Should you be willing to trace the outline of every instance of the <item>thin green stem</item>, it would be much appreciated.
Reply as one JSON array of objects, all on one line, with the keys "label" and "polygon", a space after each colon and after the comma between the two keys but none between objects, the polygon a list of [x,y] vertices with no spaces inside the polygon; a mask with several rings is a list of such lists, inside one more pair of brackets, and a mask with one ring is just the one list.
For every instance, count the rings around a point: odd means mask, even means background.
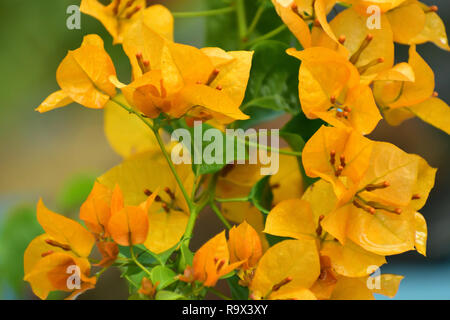
[{"label": "thin green stem", "polygon": [[140,267],[144,272],[146,272],[149,277],[151,277],[151,272],[140,263],[137,259],[134,253],[133,247],[132,245],[128,248],[130,248],[130,252],[132,260],[134,261],[136,265]]},{"label": "thin green stem", "polygon": [[203,17],[219,15],[230,13],[236,10],[237,9],[233,6],[229,7],[228,7],[210,10],[193,12],[173,12],[172,15],[176,18],[186,18]]},{"label": "thin green stem", "polygon": [[225,217],[223,215],[220,210],[214,202],[213,200],[210,204],[210,205],[212,209],[215,213],[217,216],[226,227],[229,231],[232,227]]},{"label": "thin green stem", "polygon": [[246,37],[247,33],[247,27],[246,14],[244,0],[236,0],[236,9],[238,26],[239,34],[241,40],[242,40]]},{"label": "thin green stem", "polygon": [[225,199],[217,198],[214,200],[221,203],[236,202],[248,202],[249,200],[249,198],[247,197],[243,197],[241,198],[227,198]]},{"label": "thin green stem", "polygon": [[261,41],[269,39],[275,36],[284,31],[284,30],[288,27],[284,24],[277,28],[249,42],[244,46],[246,47],[250,47],[255,44]]},{"label": "thin green stem", "polygon": [[249,37],[253,32],[258,24],[259,21],[261,17],[265,10],[265,3],[262,3],[258,8],[252,21],[247,31],[246,36],[247,37]]},{"label": "thin green stem", "polygon": [[232,299],[219,291],[211,287],[208,287],[207,290],[215,295],[220,298],[224,300],[232,300]]},{"label": "thin green stem", "polygon": [[167,151],[160,135],[157,129],[152,124],[148,122],[148,119],[143,116],[143,115],[132,108],[125,105],[113,97],[111,100],[124,109],[130,113],[134,114],[140,118],[153,132],[163,154],[170,168],[185,199],[189,207],[189,209],[191,212],[194,206],[183,184]]},{"label": "thin green stem", "polygon": [[276,148],[272,148],[272,147],[257,143],[253,143],[247,140],[243,141],[245,140],[237,139],[241,142],[243,142],[248,146],[260,148],[273,152],[276,152],[280,154],[288,155],[297,157],[301,157],[302,156],[302,152],[298,152],[294,151],[284,150]]}]

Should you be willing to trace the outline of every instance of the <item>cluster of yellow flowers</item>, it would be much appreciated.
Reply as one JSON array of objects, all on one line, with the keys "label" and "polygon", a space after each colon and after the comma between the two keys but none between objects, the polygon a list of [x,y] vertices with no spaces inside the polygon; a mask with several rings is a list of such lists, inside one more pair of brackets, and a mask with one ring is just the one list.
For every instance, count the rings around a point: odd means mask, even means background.
[{"label": "cluster of yellow flowers", "polygon": [[[325,123],[309,140],[301,151],[301,167],[306,175],[317,180],[307,187],[296,159],[287,152],[280,155],[280,170],[270,178],[272,208],[266,215],[249,197],[260,179],[258,164],[227,165],[217,172],[200,175],[189,166],[172,164],[160,132],[173,121],[182,118],[189,128],[193,120],[206,121],[222,129],[233,121],[249,119],[239,108],[244,99],[251,69],[253,51],[227,51],[210,47],[201,49],[173,42],[173,15],[162,5],[146,6],[146,0],[113,1],[107,7],[94,0],[82,0],[81,10],[102,22],[117,44],[121,44],[132,65],[132,83],[124,84],[118,80],[113,62],[104,49],[102,39],[96,35],[86,35],[80,48],[69,52],[58,68],[56,77],[61,90],[50,95],[36,110],[44,112],[76,102],[88,108],[105,109],[105,131],[112,146],[126,160],[100,177],[80,210],[80,218],[86,226],[50,211],[39,200],[36,217],[46,232],[31,242],[25,253],[25,277],[38,297],[45,299],[52,290],[72,291],[71,298],[94,287],[99,275],[110,266],[119,266],[138,297],[166,299],[201,298],[222,279],[234,277],[250,299],[373,299],[373,293],[395,296],[402,276],[381,274],[378,286],[369,286],[371,273],[386,262],[385,257],[413,250],[426,255],[427,228],[425,219],[418,211],[423,207],[434,184],[436,170],[419,156],[406,153],[390,143],[372,141],[364,136],[372,132],[382,118],[393,125],[415,116],[446,132],[450,132],[449,107],[436,95],[433,71],[416,51],[416,44],[431,41],[446,51],[450,50],[444,26],[434,7],[429,7],[416,0],[346,0],[339,4],[345,8],[329,22],[326,17],[337,4],[335,0],[272,0],[273,8],[301,44],[302,50],[288,49],[287,54],[301,60],[299,75],[299,97],[303,114],[310,119],[321,118]],[[197,216],[209,205],[229,229],[228,241],[225,230],[207,242],[194,255],[188,248]],[[367,26],[367,8],[373,5],[379,7],[381,28],[370,30]],[[394,65],[394,42],[409,45],[409,61]],[[68,285],[67,267],[78,266],[80,286],[74,288]],[[95,244],[102,257],[99,262],[89,258]],[[91,277],[91,262],[102,269]],[[138,268],[139,272],[130,273],[130,265]]]}]

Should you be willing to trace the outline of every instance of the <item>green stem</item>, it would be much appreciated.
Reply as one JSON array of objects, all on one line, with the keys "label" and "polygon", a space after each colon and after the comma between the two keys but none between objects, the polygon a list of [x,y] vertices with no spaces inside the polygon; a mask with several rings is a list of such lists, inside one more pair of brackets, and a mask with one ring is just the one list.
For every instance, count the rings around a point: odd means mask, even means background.
[{"label": "green stem", "polygon": [[224,7],[226,8],[222,8],[216,9],[203,11],[191,12],[173,12],[172,15],[176,18],[182,18],[203,17],[212,16],[230,13],[236,10],[235,7]]},{"label": "green stem", "polygon": [[255,44],[261,41],[269,39],[275,36],[284,31],[284,30],[288,27],[284,24],[277,28],[251,41],[246,44],[246,47],[250,47]]},{"label": "green stem", "polygon": [[224,300],[232,300],[231,298],[225,295],[219,291],[211,287],[208,287],[207,290],[215,295],[220,298]]},{"label": "green stem", "polygon": [[113,97],[111,100],[124,109],[130,113],[134,114],[140,118],[153,132],[163,154],[170,168],[185,199],[189,207],[189,209],[191,212],[194,206],[183,184],[167,151],[160,135],[157,129],[150,123],[148,121],[144,116],[132,108],[125,105]]},{"label": "green stem", "polygon": [[236,0],[236,9],[238,25],[239,33],[241,41],[242,40],[246,37],[247,33],[247,27],[246,16],[244,0]]},{"label": "green stem", "polygon": [[143,271],[147,273],[150,278],[151,276],[151,272],[140,263],[137,259],[135,255],[133,250],[133,246],[132,245],[128,248],[130,248],[130,252],[132,260],[134,261],[136,265],[140,267]]},{"label": "green stem", "polygon": [[288,155],[297,157],[301,157],[302,156],[302,152],[298,152],[294,151],[284,150],[276,148],[272,148],[272,147],[257,143],[251,143],[250,141],[246,140],[245,141],[240,139],[237,139],[241,142],[243,142],[248,146],[260,148],[273,152],[276,152],[280,154]]},{"label": "green stem", "polygon": [[249,37],[255,29],[261,17],[265,10],[265,3],[262,3],[258,8],[252,21],[247,31],[246,36],[247,37]]},{"label": "green stem", "polygon": [[249,200],[249,198],[248,197],[244,197],[242,198],[227,198],[225,199],[217,198],[214,200],[221,203],[234,202],[248,202]]},{"label": "green stem", "polygon": [[229,231],[232,227],[225,217],[223,215],[220,210],[214,202],[213,200],[210,205],[213,211],[214,211],[217,216],[226,227]]}]

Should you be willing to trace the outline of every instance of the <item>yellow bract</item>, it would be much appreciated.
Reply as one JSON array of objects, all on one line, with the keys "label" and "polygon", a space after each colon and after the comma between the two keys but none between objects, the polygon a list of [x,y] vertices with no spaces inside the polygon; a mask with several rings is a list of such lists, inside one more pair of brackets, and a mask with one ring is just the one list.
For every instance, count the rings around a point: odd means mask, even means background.
[{"label": "yellow bract", "polygon": [[360,79],[358,71],[347,59],[338,53],[330,49],[318,47],[314,47],[301,51],[290,49],[286,52],[302,61],[299,73],[299,96],[303,111],[308,118],[320,118],[329,123],[335,126],[352,128],[364,134],[368,134],[374,129],[381,117],[373,97],[372,92],[368,86],[360,84]]},{"label": "yellow bract", "polygon": [[146,8],[146,1],[142,0],[126,1],[114,0],[106,7],[97,0],[82,0],[80,10],[84,13],[92,16],[99,20],[113,37],[115,44],[122,43],[124,36],[130,27],[138,21],[141,20],[150,28],[171,40],[173,39],[173,19],[172,15],[168,9],[161,5],[156,5]]},{"label": "yellow bract", "polygon": [[302,297],[307,297],[314,299],[314,295],[308,291],[319,276],[320,272],[320,268],[319,257],[315,241],[303,239],[301,240],[285,240],[269,248],[260,260],[250,287],[254,299],[262,298],[267,299],[277,299],[298,298],[299,291]]},{"label": "yellow bract", "polygon": [[46,112],[64,106],[73,101],[78,103],[86,107],[97,109],[103,108],[110,98],[115,96],[116,92],[114,85],[108,79],[116,74],[112,60],[103,48],[103,41],[98,35],[87,35],[84,39],[80,48],[69,52],[58,68],[56,77],[61,90],[49,96],[36,110],[40,112]]}]

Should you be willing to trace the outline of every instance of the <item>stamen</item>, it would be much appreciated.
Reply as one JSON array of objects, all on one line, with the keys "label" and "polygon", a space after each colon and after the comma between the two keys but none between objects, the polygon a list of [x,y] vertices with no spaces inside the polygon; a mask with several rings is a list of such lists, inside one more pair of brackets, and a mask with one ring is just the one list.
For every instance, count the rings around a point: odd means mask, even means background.
[{"label": "stamen", "polygon": [[56,247],[63,249],[65,251],[70,251],[71,249],[72,248],[68,245],[62,244],[54,240],[48,239],[46,239],[45,242],[50,245]]},{"label": "stamen", "polygon": [[[144,193],[147,197],[149,197],[154,193],[148,189],[146,189],[145,188]],[[159,202],[163,202],[163,201],[159,195],[156,196],[154,201]]]},{"label": "stamen", "polygon": [[434,97],[438,97],[439,96],[438,92],[434,91],[432,95]]},{"label": "stamen", "polygon": [[206,85],[208,85],[209,86],[217,77],[220,72],[220,70],[218,69],[214,69],[210,75],[206,83]]},{"label": "stamen", "polygon": [[368,204],[372,206],[374,208],[380,210],[382,210],[399,215],[402,213],[402,209],[400,208],[394,208],[385,206],[376,202],[368,202]]},{"label": "stamen", "polygon": [[419,194],[415,194],[413,195],[412,196],[412,200],[416,200],[421,199],[421,196]]},{"label": "stamen", "polygon": [[142,7],[140,6],[136,6],[133,10],[126,15],[126,19],[131,19],[137,12],[141,10]]},{"label": "stamen", "polygon": [[362,53],[369,45],[373,39],[373,35],[369,33],[366,37],[361,44],[359,48],[351,57],[349,61],[353,64],[355,65],[358,61]]},{"label": "stamen", "polygon": [[336,96],[331,96],[330,98],[330,102],[334,105],[335,105],[337,100],[336,101]]},{"label": "stamen", "polygon": [[338,168],[335,173],[335,176],[338,177],[341,175],[343,170],[344,170],[344,168],[341,164],[339,167],[338,165]]},{"label": "stamen", "polygon": [[150,71],[150,61],[148,60],[144,60],[143,63],[144,69],[144,73],[146,73]]},{"label": "stamen", "polygon": [[345,35],[341,35],[338,39],[339,43],[343,45],[344,44],[346,40],[346,36]]},{"label": "stamen", "polygon": [[140,52],[136,54],[136,57],[139,67],[140,68],[142,73],[144,74],[146,73],[146,69],[147,69],[145,65],[145,62],[143,58],[143,54]]},{"label": "stamen", "polygon": [[346,164],[345,157],[345,155],[341,155],[340,158],[340,162],[342,167],[345,168]]},{"label": "stamen", "polygon": [[41,257],[45,257],[55,252],[51,250],[46,252],[45,252],[41,254]]},{"label": "stamen", "polygon": [[286,277],[286,278],[282,280],[282,281],[277,284],[275,284],[272,288],[272,292],[276,292],[277,291],[282,287],[286,285],[292,281],[292,277]]},{"label": "stamen", "polygon": [[161,205],[165,212],[168,213],[170,212],[170,210],[167,204],[166,203],[162,203]]},{"label": "stamen", "polygon": [[374,207],[370,206],[365,206],[362,202],[361,200],[356,198],[356,199],[353,200],[352,204],[356,207],[365,211],[371,214],[371,215],[375,214],[376,211]]},{"label": "stamen", "polygon": [[225,264],[225,260],[221,260],[218,264],[216,269],[217,271],[217,273],[219,273]]},{"label": "stamen", "polygon": [[314,26],[317,27],[321,27],[320,21],[317,19],[315,19],[314,22]]},{"label": "stamen", "polygon": [[425,13],[436,12],[438,11],[438,6],[434,5],[432,6],[431,6],[426,10],[424,11]]},{"label": "stamen", "polygon": [[332,150],[331,152],[330,150],[330,161],[331,165],[333,165],[334,167],[335,161],[336,151]]},{"label": "stamen", "polygon": [[116,0],[115,7],[114,5],[113,12],[115,16],[117,16],[119,12],[119,8],[121,1],[122,0]]},{"label": "stamen", "polygon": [[280,184],[278,183],[272,185],[271,184],[270,189],[276,189],[280,187]]},{"label": "stamen", "polygon": [[365,187],[365,190],[369,192],[379,189],[383,189],[389,187],[390,185],[391,184],[387,181],[384,181],[384,182],[376,184],[370,184]]},{"label": "stamen", "polygon": [[363,66],[359,67],[358,68],[359,73],[362,74],[363,74],[370,68],[384,62],[386,60],[382,57],[375,59]]},{"label": "stamen", "polygon": [[324,219],[324,215],[320,215],[318,221],[318,226],[316,230],[316,234],[320,237],[323,231],[321,224],[320,224],[323,219]]},{"label": "stamen", "polygon": [[215,88],[220,91],[224,88],[220,85],[219,85]]},{"label": "stamen", "polygon": [[171,191],[169,187],[165,187],[164,190],[169,196],[173,201],[175,198],[175,194]]},{"label": "stamen", "polygon": [[127,8],[131,7],[135,1],[136,0],[129,0],[126,5]]}]

